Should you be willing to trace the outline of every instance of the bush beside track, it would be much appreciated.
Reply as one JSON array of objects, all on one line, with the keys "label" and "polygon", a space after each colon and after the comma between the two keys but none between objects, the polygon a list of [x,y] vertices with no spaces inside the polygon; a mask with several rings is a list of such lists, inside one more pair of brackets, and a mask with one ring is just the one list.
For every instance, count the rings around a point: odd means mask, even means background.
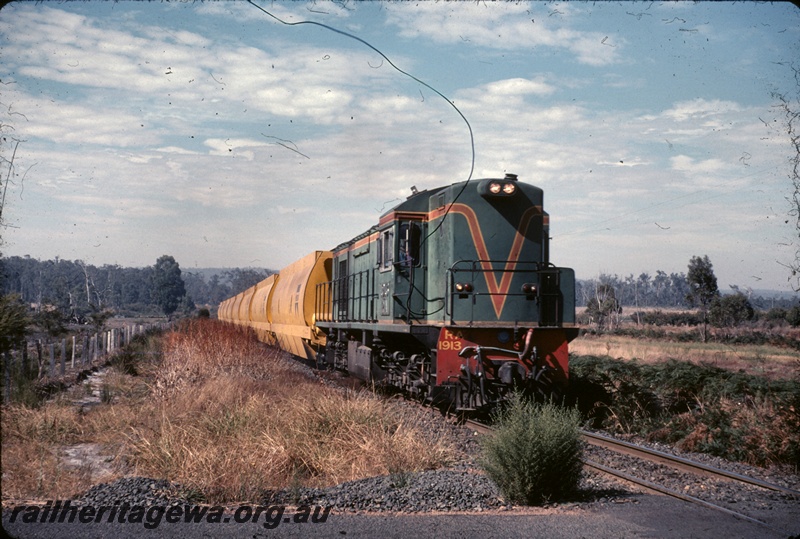
[{"label": "bush beside track", "polygon": [[653,366],[595,356],[572,356],[570,361],[571,371],[571,398],[592,422],[592,426],[620,434],[637,434],[650,440],[674,444],[681,450],[706,453],[732,460],[760,466],[786,464],[796,467],[800,466],[800,382],[793,380],[773,380],[711,366],[673,360]]},{"label": "bush beside track", "polygon": [[[738,327],[734,328],[709,328],[709,341],[727,345],[769,345],[794,350],[800,350],[800,332],[797,328],[781,327],[769,328]],[[698,343],[702,342],[702,332],[695,327],[686,326],[651,324],[625,325],[608,329],[601,329],[591,326],[581,329],[581,335],[591,337],[618,336],[671,342]]]},{"label": "bush beside track", "polygon": [[523,401],[519,396],[514,396],[507,408],[497,413],[493,433],[482,439],[481,463],[487,474],[498,486],[508,500],[516,504],[535,505],[543,503],[568,499],[577,493],[583,467],[582,456],[583,449],[579,431],[581,419],[577,410],[549,403],[541,404]]}]

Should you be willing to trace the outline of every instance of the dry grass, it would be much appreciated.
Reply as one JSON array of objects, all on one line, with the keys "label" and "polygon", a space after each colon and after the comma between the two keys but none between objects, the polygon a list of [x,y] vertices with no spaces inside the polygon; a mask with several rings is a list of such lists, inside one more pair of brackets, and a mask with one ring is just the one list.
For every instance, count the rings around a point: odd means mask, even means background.
[{"label": "dry grass", "polygon": [[384,401],[371,393],[336,390],[307,375],[280,352],[263,346],[249,333],[215,321],[201,320],[164,336],[159,368],[142,366],[143,376],[110,375],[105,381],[112,403],[101,405],[84,414],[67,402],[49,403],[36,410],[14,405],[3,409],[2,436],[3,500],[69,497],[89,486],[86,472],[64,470],[55,455],[60,446],[78,443],[99,443],[115,456],[121,471],[175,481],[202,494],[207,502],[261,501],[265,491],[300,486],[323,486],[379,474],[396,473],[437,467],[453,459],[454,451],[445,441],[427,439],[413,423],[401,420]]},{"label": "dry grass", "polygon": [[31,409],[21,405],[3,406],[2,417],[2,499],[25,500],[43,498],[68,498],[92,485],[87,470],[68,470],[58,464],[57,449],[62,445],[74,443],[85,435],[85,428],[76,408],[65,403],[56,402],[45,405],[38,409]]},{"label": "dry grass", "polygon": [[242,328],[209,320],[196,320],[186,324],[183,330],[167,333],[163,343],[163,362],[158,368],[155,391],[157,396],[166,396],[194,385],[205,379],[223,376],[242,376],[252,379],[267,379],[276,365],[282,353],[276,349],[266,349],[256,340],[252,334]]},{"label": "dry grass", "polygon": [[435,467],[446,461],[452,453],[449,447],[437,441],[425,440],[414,428],[395,419],[380,399],[370,393],[342,393],[302,374],[294,363],[275,350],[268,350],[237,328],[203,321],[183,333],[173,333],[165,343],[164,362],[156,383],[161,399],[152,405],[153,420],[144,428],[133,430],[130,438],[131,460],[143,473],[171,479],[203,491],[216,501],[256,499],[264,490],[289,487],[298,484],[321,486],[381,474]]},{"label": "dry grass", "polygon": [[622,361],[603,356],[572,356],[571,363],[574,396],[592,419],[595,426],[622,433],[643,435],[654,441],[671,443],[685,450],[706,453],[761,466],[785,464],[797,467],[800,463],[800,381],[786,380],[769,380],[764,377],[676,360],[648,365],[632,361]]},{"label": "dry grass", "polygon": [[570,353],[578,355],[606,356],[614,358],[630,360],[635,359],[644,364],[653,364],[662,363],[670,359],[676,359],[699,364],[703,363],[735,371],[743,370],[749,374],[764,376],[770,379],[789,379],[800,376],[800,353],[790,349],[767,345],[757,345],[741,344],[735,346],[717,343],[657,341],[624,336],[608,335],[597,336],[583,335],[570,343]]},{"label": "dry grass", "polygon": [[[740,399],[723,398],[713,408],[701,409],[693,413],[686,413],[674,418],[670,425],[650,434],[651,439],[676,437],[675,433],[680,432],[682,437],[676,440],[676,446],[684,451],[711,452],[723,452],[727,458],[758,466],[767,466],[779,462],[786,462],[786,455],[796,454],[798,433],[800,428],[800,418],[793,409],[781,409],[763,395],[744,401]],[[796,467],[800,462],[791,463]]]}]

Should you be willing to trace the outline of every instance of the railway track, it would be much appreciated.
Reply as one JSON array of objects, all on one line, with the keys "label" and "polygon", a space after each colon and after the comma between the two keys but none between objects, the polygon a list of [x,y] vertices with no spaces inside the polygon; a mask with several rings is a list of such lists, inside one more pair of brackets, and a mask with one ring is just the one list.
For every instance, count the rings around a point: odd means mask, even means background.
[{"label": "railway track", "polygon": [[[800,491],[796,490],[748,476],[732,472],[663,452],[644,447],[603,435],[582,430],[581,435],[587,443],[618,455],[622,455],[650,462],[684,472],[761,488],[800,500]],[[589,469],[624,480],[646,490],[675,498],[728,514],[740,519],[759,524],[780,533],[785,532],[775,528],[763,520],[751,516],[728,508],[714,502],[702,499],[649,480],[639,477],[617,467],[608,466],[590,459],[584,459],[584,466]],[[493,431],[491,426],[472,420],[465,420],[464,425],[477,432],[487,434]],[[637,466],[629,464],[625,467],[637,469]]]},{"label": "railway track", "polygon": [[710,466],[674,455],[633,444],[600,434],[582,430],[581,433],[585,441],[591,444],[617,452],[622,453],[672,467],[686,472],[702,474],[711,477],[727,479],[783,493],[800,499],[800,491],[795,490],[748,476]]}]

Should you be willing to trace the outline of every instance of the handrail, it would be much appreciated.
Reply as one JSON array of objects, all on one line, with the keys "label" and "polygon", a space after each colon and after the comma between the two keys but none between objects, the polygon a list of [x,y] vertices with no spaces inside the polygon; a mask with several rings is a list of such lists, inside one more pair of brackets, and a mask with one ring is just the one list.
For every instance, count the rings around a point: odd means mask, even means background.
[{"label": "handrail", "polygon": [[378,297],[375,291],[375,269],[371,268],[316,285],[315,314],[317,321],[326,322],[376,322],[376,301]]},{"label": "handrail", "polygon": [[[445,315],[453,323],[454,308],[453,304],[455,297],[464,294],[455,290],[456,275],[460,273],[469,273],[471,282],[475,281],[477,276],[489,273],[532,273],[536,274],[539,287],[536,294],[536,298],[539,306],[539,321],[545,325],[556,325],[561,318],[560,306],[558,300],[560,296],[560,268],[550,263],[544,263],[537,261],[518,261],[509,269],[507,260],[462,260],[455,261],[447,271],[445,297],[447,298]],[[492,292],[487,285],[487,291],[472,291],[467,294],[475,298],[482,297],[502,296],[511,297],[528,297],[526,293],[519,291],[512,292],[510,288],[504,291],[499,290]],[[471,309],[469,323],[474,322]]]}]

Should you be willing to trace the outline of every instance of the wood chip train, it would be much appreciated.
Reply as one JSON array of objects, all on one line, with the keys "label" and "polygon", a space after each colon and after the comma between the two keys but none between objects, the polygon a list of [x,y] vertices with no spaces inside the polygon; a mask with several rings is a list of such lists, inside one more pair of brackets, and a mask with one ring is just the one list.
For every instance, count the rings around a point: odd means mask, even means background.
[{"label": "wood chip train", "polygon": [[219,304],[218,319],[254,328],[259,338],[299,357],[344,371],[362,380],[393,385],[417,397],[465,411],[487,411],[515,390],[544,396],[561,393],[568,380],[568,343],[578,334],[575,318],[575,282],[573,269],[553,266],[549,260],[549,216],[543,209],[543,191],[508,174],[504,178],[473,180],[416,193],[381,216],[376,226],[328,251],[315,251],[250,288]]}]

